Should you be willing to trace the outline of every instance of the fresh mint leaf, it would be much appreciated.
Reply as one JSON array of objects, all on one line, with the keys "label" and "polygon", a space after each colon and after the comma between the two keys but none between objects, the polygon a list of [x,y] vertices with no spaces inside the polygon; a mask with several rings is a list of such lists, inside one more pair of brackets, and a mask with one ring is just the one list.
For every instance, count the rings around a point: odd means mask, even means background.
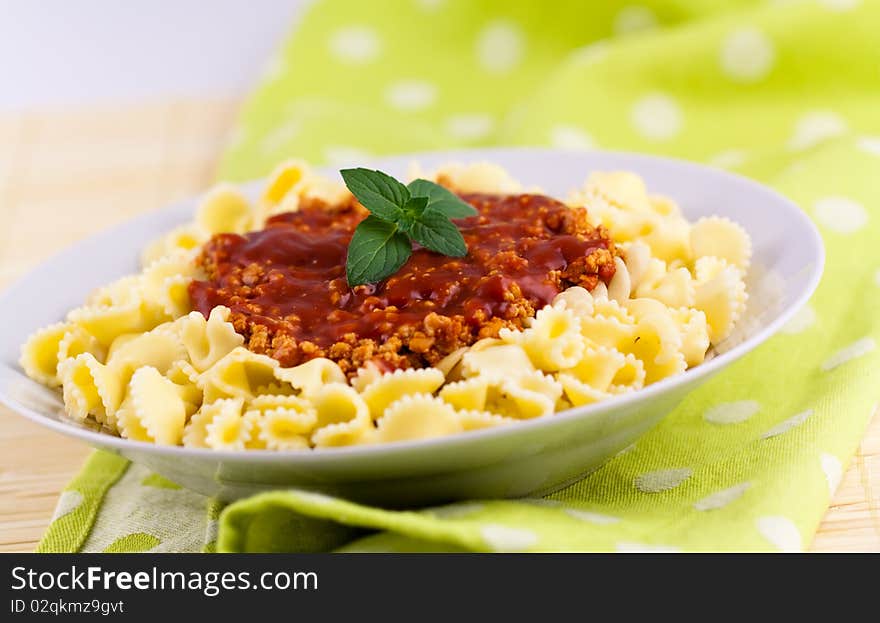
[{"label": "fresh mint leaf", "polygon": [[427,209],[416,221],[411,227],[409,233],[413,239],[427,249],[453,257],[464,257],[467,253],[467,246],[458,228],[443,214]]},{"label": "fresh mint leaf", "polygon": [[399,229],[404,232],[409,232],[412,226],[425,210],[428,203],[428,198],[424,197],[412,197],[407,203],[402,210],[402,214],[398,222]]},{"label": "fresh mint leaf", "polygon": [[397,272],[410,256],[412,251],[411,243],[407,235],[399,230],[397,224],[384,221],[371,214],[359,224],[355,230],[348,249],[346,265],[347,280],[350,287],[362,284],[378,282]]},{"label": "fresh mint leaf", "polygon": [[340,170],[340,172],[347,187],[363,206],[378,218],[393,223],[400,219],[403,207],[407,204],[411,196],[410,192],[407,187],[394,178],[380,171],[361,168]]},{"label": "fresh mint leaf", "polygon": [[408,190],[413,197],[429,197],[428,209],[443,214],[449,218],[464,218],[479,214],[474,208],[462,200],[452,192],[439,184],[420,178],[408,183]]}]

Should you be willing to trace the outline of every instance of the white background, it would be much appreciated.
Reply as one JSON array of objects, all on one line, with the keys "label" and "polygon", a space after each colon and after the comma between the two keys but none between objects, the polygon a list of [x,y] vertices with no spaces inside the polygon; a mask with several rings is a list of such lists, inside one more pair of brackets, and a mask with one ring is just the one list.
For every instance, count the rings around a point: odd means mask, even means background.
[{"label": "white background", "polygon": [[294,19],[307,0],[0,0],[0,110],[13,110],[114,101],[128,101],[177,96],[244,94],[258,77],[266,61],[294,23]]}]

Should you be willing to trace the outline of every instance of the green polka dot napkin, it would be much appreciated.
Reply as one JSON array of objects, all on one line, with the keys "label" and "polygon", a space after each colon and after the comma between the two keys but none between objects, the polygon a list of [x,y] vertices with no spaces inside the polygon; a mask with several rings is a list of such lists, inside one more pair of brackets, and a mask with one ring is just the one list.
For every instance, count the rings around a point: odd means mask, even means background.
[{"label": "green polka dot napkin", "polygon": [[113,456],[97,453],[63,494],[41,551],[326,551],[801,550],[807,546],[880,397],[880,248],[880,48],[877,36],[880,2],[865,0],[813,0],[798,2],[649,0],[544,3],[508,0],[338,0],[313,3],[249,102],[221,166],[221,177],[241,180],[266,174],[277,161],[292,154],[320,162],[351,164],[374,155],[462,146],[545,145],[576,149],[598,147],[670,154],[733,169],[762,181],[798,201],[820,226],[828,254],[826,274],[813,300],[778,336],[688,397],[669,418],[598,472],[545,499],[469,502],[412,512],[392,512],[298,491],[276,491],[238,502],[225,508]]}]

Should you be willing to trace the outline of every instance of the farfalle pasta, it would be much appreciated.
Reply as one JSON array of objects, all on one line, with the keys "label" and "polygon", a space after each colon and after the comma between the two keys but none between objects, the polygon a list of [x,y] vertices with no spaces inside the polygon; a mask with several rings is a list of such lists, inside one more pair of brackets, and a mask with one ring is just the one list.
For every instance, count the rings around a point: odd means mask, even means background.
[{"label": "farfalle pasta", "polygon": [[344,186],[317,174],[304,162],[280,163],[255,198],[233,185],[221,184],[199,199],[193,222],[179,226],[143,250],[143,270],[94,291],[62,321],[35,332],[22,347],[21,366],[30,378],[59,390],[70,418],[99,423],[106,432],[137,441],[225,451],[297,451],[421,440],[515,424],[628,394],[699,365],[732,333],[749,300],[745,280],[753,250],[746,230],[730,220],[710,215],[690,223],[673,200],[650,194],[639,176],[628,172],[593,173],[564,203],[524,188],[495,164],[451,165],[430,173],[415,169],[413,176],[435,180],[475,207],[480,216],[458,222],[470,253],[465,258],[447,258],[419,248],[399,272],[377,285],[348,287],[343,277],[345,244],[365,212]]}]

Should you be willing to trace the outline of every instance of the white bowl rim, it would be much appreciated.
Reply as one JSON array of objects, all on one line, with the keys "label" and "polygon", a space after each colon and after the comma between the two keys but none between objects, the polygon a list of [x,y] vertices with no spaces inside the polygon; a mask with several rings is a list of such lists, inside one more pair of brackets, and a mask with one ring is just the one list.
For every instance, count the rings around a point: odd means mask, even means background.
[{"label": "white bowl rim", "polygon": [[[529,431],[557,426],[569,420],[593,417],[652,398],[685,383],[715,373],[753,350],[776,333],[798,312],[813,294],[822,276],[825,260],[824,244],[815,225],[801,208],[790,199],[772,189],[744,176],[684,159],[623,151],[605,150],[572,151],[576,153],[620,157],[647,163],[665,163],[691,169],[697,174],[727,178],[749,187],[756,192],[772,196],[775,202],[787,211],[787,217],[801,222],[810,233],[816,253],[803,289],[771,322],[729,350],[680,374],[665,378],[646,387],[595,403],[562,411],[549,416],[525,420],[507,425],[434,438],[376,444],[285,451],[223,450],[163,445],[128,439],[97,431],[35,411],[0,393],[0,402],[15,412],[39,424],[97,446],[121,451],[134,450],[171,456],[208,459],[225,462],[257,463],[280,463],[306,467],[335,460],[401,456],[445,446],[470,445],[484,439],[523,435]],[[569,150],[535,147],[501,147],[420,152],[373,159],[363,165],[378,168],[390,167],[424,158],[458,160],[488,160],[509,153],[557,155]],[[5,288],[0,295],[0,301],[27,280],[31,272],[97,237],[131,225],[132,221],[152,219],[155,210],[103,231],[98,232],[55,254]],[[194,202],[196,195],[164,207],[169,211]],[[263,180],[257,179],[238,184],[246,188],[259,184]]]}]

